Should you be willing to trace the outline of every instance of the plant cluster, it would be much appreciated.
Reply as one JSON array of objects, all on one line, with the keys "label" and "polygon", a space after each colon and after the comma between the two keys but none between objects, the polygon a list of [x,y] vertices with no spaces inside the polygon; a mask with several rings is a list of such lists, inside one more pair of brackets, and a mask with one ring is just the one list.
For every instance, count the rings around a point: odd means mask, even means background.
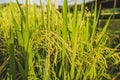
[{"label": "plant cluster", "polygon": [[116,79],[118,78],[120,73],[118,72],[113,73],[113,71],[109,72],[109,68],[113,66],[118,65],[120,64],[120,52],[116,52],[116,50],[119,46],[119,44],[114,48],[112,48],[108,47],[108,36],[106,33],[108,24],[109,24],[110,19],[107,21],[104,27],[100,32],[97,28],[99,16],[99,12],[97,12],[97,4],[95,4],[94,15],[89,16],[87,12],[85,10],[84,0],[83,0],[83,4],[80,6],[81,8],[79,12],[76,5],[74,6],[74,10],[72,13],[68,11],[67,0],[64,0],[64,3],[62,8],[62,12],[57,11],[54,6],[50,4],[50,0],[48,0],[48,3],[46,9],[45,8],[41,1],[40,2],[40,7],[37,7],[35,4],[31,5],[28,4],[28,0],[26,0],[26,5],[22,6],[18,3],[18,0],[16,0],[18,4],[15,4],[11,3],[7,6],[3,8],[0,8],[0,79],[5,80],[97,80],[112,79]]}]

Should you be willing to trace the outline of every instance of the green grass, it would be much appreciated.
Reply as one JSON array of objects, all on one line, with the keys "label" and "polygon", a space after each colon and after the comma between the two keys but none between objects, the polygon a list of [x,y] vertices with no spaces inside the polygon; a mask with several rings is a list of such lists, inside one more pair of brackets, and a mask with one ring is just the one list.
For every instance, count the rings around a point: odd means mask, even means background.
[{"label": "green grass", "polygon": [[[96,80],[113,79],[118,78],[119,74],[119,72],[115,72],[111,70],[116,68],[112,68],[109,72],[109,68],[112,66],[118,66],[120,63],[120,51],[116,52],[117,49],[120,45],[118,42],[117,44],[118,46],[112,48],[108,47],[109,36],[107,34],[108,27],[110,20],[111,19],[108,19],[102,29],[99,31],[97,25],[98,27],[98,19],[99,15],[97,15],[97,4],[95,5],[94,16],[88,16],[88,14],[85,10],[85,8],[84,1],[81,6],[81,10],[79,12],[76,4],[74,7],[74,9],[73,13],[69,12],[69,9],[67,5],[67,0],[64,0],[64,3],[62,9],[62,13],[57,10],[56,10],[54,5],[50,4],[50,0],[48,0],[48,5],[45,11],[45,6],[40,2],[41,6],[37,7],[35,4],[31,5],[25,4],[24,6],[22,5],[11,3],[5,7],[3,8],[0,7],[0,40],[1,40],[0,44],[3,44],[6,47],[1,47],[1,45],[0,46],[0,55],[1,59],[0,60],[1,64],[0,69],[0,79],[5,80]],[[7,63],[5,60],[7,57]],[[25,1],[28,2],[28,0]]]}]

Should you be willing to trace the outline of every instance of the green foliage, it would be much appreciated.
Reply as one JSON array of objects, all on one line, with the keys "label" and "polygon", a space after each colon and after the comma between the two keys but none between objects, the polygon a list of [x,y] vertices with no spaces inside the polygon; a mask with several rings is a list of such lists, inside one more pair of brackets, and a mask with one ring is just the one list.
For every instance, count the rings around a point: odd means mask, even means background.
[{"label": "green foliage", "polygon": [[[0,9],[0,40],[1,40],[0,44],[5,45],[5,47],[4,48],[0,46],[0,58],[2,55],[2,59],[0,59],[1,64],[0,69],[0,79],[5,80],[60,80],[97,80],[110,79],[114,79],[118,77],[119,73],[113,73],[112,69],[109,73],[109,68],[112,66],[119,65],[120,63],[120,52],[115,50],[120,46],[119,44],[117,47],[113,48],[108,47],[108,36],[106,33],[108,25],[110,21],[110,19],[109,18],[105,25],[101,31],[98,31],[97,27],[99,15],[96,14],[100,12],[97,12],[97,4],[95,5],[94,16],[88,16],[88,14],[85,10],[84,0],[83,0],[83,4],[81,6],[81,10],[79,11],[78,12],[77,5],[74,6],[74,10],[72,14],[68,10],[67,0],[64,0],[64,4],[62,9],[62,13],[61,13],[57,10],[56,10],[54,5],[50,4],[50,0],[48,0],[48,6],[46,7],[40,2],[41,6],[37,7],[35,4],[31,5],[28,4],[28,0],[26,0],[26,4],[24,5],[20,5],[17,0],[17,4],[10,3],[7,7],[1,8]],[[5,55],[4,50],[7,50]],[[7,54],[9,57],[5,56]],[[7,61],[5,60],[7,57]]]}]

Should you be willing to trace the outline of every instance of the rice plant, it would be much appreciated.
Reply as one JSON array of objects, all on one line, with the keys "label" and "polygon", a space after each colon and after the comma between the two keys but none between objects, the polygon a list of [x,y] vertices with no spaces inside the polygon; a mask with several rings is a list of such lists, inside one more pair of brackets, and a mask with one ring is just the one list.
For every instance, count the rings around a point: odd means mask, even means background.
[{"label": "rice plant", "polygon": [[67,0],[64,0],[64,3],[62,8],[62,12],[59,11],[55,9],[55,5],[51,4],[49,0],[48,1],[47,6],[44,6],[44,5],[41,0],[40,1],[40,6],[35,5],[37,4],[30,5],[28,4],[28,0],[26,0],[26,4],[24,5],[20,5],[18,1],[19,0],[16,0],[17,3],[15,4],[11,2],[5,7],[0,9],[0,44],[6,46],[4,47],[0,47],[0,58],[2,55],[2,59],[0,59],[1,64],[0,69],[0,79],[5,80],[96,80],[113,79],[117,79],[119,75],[119,72],[113,73],[109,72],[109,68],[112,66],[120,64],[120,52],[115,51],[120,45],[120,44],[113,48],[108,47],[109,36],[106,34],[107,30],[110,19],[107,21],[103,29],[100,32],[97,26],[99,18],[99,12],[97,12],[97,3],[95,4],[94,13],[91,13],[91,17],[87,11],[86,13],[84,0],[79,10],[76,3],[75,3],[73,12],[70,12],[69,9],[68,5]]}]

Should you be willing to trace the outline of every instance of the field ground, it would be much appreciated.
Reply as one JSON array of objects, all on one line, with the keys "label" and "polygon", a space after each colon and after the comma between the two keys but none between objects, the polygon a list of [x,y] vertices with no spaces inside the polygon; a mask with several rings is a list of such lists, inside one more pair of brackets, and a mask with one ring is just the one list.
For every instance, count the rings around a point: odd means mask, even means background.
[{"label": "field ground", "polygon": [[[120,33],[120,19],[113,19],[115,20],[111,20],[109,24],[108,29],[109,30],[113,33]],[[105,24],[107,20],[105,18],[104,20],[100,20],[100,27],[103,27]]]}]

